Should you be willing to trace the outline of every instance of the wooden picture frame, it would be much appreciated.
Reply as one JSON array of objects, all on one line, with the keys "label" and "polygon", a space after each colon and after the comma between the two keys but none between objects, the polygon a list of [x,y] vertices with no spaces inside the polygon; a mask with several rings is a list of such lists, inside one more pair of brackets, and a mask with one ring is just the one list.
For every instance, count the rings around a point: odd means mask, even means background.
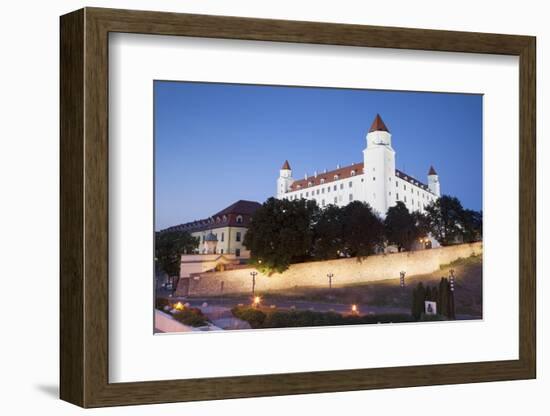
[{"label": "wooden picture frame", "polygon": [[[60,22],[61,37],[60,52],[61,77],[60,106],[61,143],[60,350],[60,395],[62,399],[83,407],[92,407],[312,393],[536,378],[536,267],[536,156],[535,37],[524,36],[428,30],[231,17],[90,8],[86,8],[62,16]],[[520,152],[519,263],[519,359],[515,360],[298,373],[127,383],[109,383],[108,374],[108,43],[109,32],[115,32],[355,46],[510,55],[519,56],[520,73],[519,88]]]}]

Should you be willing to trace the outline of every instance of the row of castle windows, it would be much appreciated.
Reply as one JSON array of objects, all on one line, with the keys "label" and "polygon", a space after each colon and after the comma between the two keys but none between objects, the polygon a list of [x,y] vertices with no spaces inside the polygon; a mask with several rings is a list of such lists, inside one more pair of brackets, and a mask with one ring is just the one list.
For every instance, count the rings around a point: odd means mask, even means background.
[{"label": "row of castle windows", "polygon": [[[215,222],[218,223],[223,222],[227,222],[228,218],[226,215],[221,216],[223,217],[216,217]],[[243,217],[240,215],[239,214],[236,218],[236,223],[243,223]],[[211,222],[210,220],[209,222]]]}]

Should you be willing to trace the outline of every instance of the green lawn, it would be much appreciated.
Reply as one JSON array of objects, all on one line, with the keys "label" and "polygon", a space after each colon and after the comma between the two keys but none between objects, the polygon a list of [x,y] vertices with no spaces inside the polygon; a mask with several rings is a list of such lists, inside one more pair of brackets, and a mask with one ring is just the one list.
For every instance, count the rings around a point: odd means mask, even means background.
[{"label": "green lawn", "polygon": [[412,299],[412,289],[421,281],[425,285],[435,286],[439,284],[440,279],[444,276],[449,277],[449,269],[454,269],[456,278],[455,291],[455,297],[456,313],[475,316],[482,316],[482,256],[477,256],[457,260],[447,265],[443,265],[440,270],[430,274],[411,276],[406,276],[406,286],[402,290],[399,284],[399,278],[367,283],[351,285],[341,287],[325,288],[299,287],[291,290],[264,292],[262,296],[266,303],[276,303],[281,300],[295,300],[319,302],[350,304],[366,304],[374,306],[410,308]]}]

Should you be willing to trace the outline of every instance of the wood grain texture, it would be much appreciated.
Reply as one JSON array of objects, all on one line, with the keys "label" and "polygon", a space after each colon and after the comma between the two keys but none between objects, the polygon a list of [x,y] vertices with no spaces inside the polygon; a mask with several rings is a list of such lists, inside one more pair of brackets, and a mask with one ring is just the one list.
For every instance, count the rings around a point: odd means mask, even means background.
[{"label": "wood grain texture", "polygon": [[84,160],[83,155],[84,109],[84,12],[80,10],[61,19],[60,26],[61,33],[60,40],[60,168],[60,386],[60,398],[79,405],[84,405],[83,380],[85,369],[83,358],[84,324],[83,306],[84,302],[83,273],[84,238],[83,217],[83,203],[84,189],[83,182]]},{"label": "wood grain texture", "polygon": [[[88,407],[297,394],[534,378],[536,373],[535,296],[536,201],[535,186],[535,41],[534,37],[304,22],[106,9],[88,8],[61,17],[61,397],[69,402]],[[520,340],[518,360],[336,371],[126,383],[109,383],[108,378],[108,32],[115,32],[305,43],[513,55],[520,56],[520,267],[519,274],[520,296]]]}]

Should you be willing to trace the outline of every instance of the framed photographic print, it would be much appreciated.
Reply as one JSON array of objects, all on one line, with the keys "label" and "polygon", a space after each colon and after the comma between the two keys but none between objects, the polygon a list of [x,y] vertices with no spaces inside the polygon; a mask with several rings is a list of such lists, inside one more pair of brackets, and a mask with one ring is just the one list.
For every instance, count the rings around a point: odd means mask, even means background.
[{"label": "framed photographic print", "polygon": [[89,8],[61,16],[61,398],[84,407],[235,398],[534,378],[536,374],[535,293],[535,37]]}]

